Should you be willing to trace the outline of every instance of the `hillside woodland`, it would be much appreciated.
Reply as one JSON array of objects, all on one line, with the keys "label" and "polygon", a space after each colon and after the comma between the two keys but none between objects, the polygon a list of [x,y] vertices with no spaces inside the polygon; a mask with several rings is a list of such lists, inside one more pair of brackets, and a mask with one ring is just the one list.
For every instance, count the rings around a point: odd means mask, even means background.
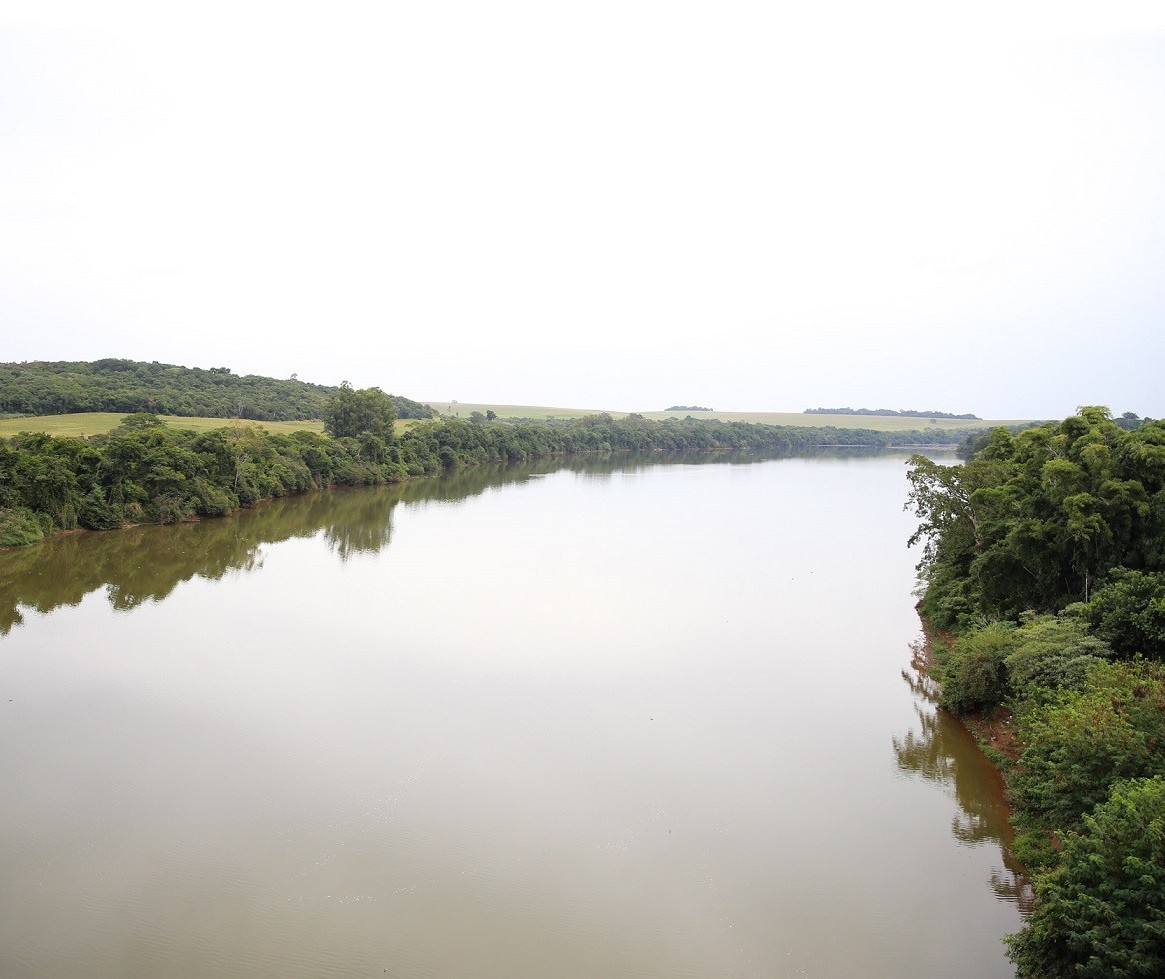
[{"label": "hillside woodland", "polygon": [[[252,375],[238,376],[225,367],[205,369],[111,358],[90,362],[37,362],[0,364],[0,415],[47,415],[92,412],[148,412],[161,415],[273,421],[323,418],[328,399],[339,389],[335,387]],[[433,409],[406,398],[390,395],[397,418],[435,418]]]}]

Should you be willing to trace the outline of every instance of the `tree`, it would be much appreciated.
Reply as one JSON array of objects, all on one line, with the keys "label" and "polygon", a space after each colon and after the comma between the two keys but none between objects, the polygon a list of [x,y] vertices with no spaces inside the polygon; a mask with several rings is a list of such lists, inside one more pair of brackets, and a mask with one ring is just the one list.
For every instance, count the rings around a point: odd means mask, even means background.
[{"label": "tree", "polygon": [[1011,798],[1028,814],[1052,830],[1079,829],[1085,815],[1105,800],[1114,784],[1123,779],[1165,776],[1165,752],[1160,751],[1165,739],[1165,674],[1158,664],[1147,662],[1109,662],[1101,660],[1090,667],[1083,690],[1065,692],[1042,709],[1030,704],[1020,712],[1018,730],[1026,746],[1009,775]]},{"label": "tree", "polygon": [[119,422],[119,429],[130,431],[136,431],[163,426],[164,422],[154,413],[141,411],[128,414]]},{"label": "tree", "polygon": [[343,381],[338,390],[328,398],[324,414],[325,430],[335,438],[355,437],[363,433],[371,433],[387,443],[392,442],[395,411],[391,398],[377,387],[355,390],[348,381]]},{"label": "tree", "polygon": [[1084,819],[1084,833],[1069,833],[1064,842],[1064,859],[1061,867],[1036,879],[1037,902],[1026,929],[1007,938],[1009,956],[1016,965],[1020,979],[1047,977],[1148,977],[1165,975],[1165,780],[1156,778],[1126,782],[1116,786],[1107,801]]},{"label": "tree", "polygon": [[1097,634],[1109,642],[1117,652],[1124,656],[1131,656],[1138,653],[1157,659],[1165,659],[1165,574],[1155,574],[1119,569],[1113,573],[1113,580],[1097,591],[1087,610],[1088,620]]},{"label": "tree", "polygon": [[936,674],[942,686],[941,701],[942,706],[958,714],[992,710],[1004,701],[1009,691],[1006,661],[1016,645],[1017,633],[1006,623],[994,623],[984,628],[965,633],[957,638],[951,649],[935,653],[937,663]]}]

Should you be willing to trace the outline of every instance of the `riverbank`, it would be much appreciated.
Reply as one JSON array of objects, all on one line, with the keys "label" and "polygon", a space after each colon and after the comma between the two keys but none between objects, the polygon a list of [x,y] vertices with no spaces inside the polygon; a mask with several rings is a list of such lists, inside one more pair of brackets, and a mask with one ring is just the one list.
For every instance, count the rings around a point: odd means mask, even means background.
[{"label": "riverbank", "polygon": [[919,569],[928,584],[918,609],[931,623],[953,630],[953,637],[932,639],[929,673],[940,682],[939,703],[963,720],[1005,775],[1016,829],[1015,853],[1033,875],[1036,899],[1026,927],[1006,940],[1020,979],[1084,975],[1160,975],[1165,968],[1165,946],[1159,940],[1161,879],[1165,879],[1165,850],[1158,829],[1165,817],[1165,638],[1162,504],[1165,500],[1165,470],[1160,466],[1165,427],[1159,422],[1116,424],[1105,407],[1089,406],[1070,418],[1013,435],[996,429],[961,466],[940,466],[922,457],[912,458],[910,505],[922,523],[910,542],[925,544]]},{"label": "riverbank", "polygon": [[272,432],[252,427],[225,427],[199,432],[168,427],[152,415],[130,416],[108,435],[74,439],[27,432],[0,441],[0,546],[25,546],[63,529],[103,530],[138,523],[168,523],[218,516],[259,501],[340,485],[373,485],[493,463],[511,463],[597,452],[649,452],[740,451],[789,454],[841,447],[881,449],[922,443],[934,447],[949,444],[950,433],[857,431],[827,428],[799,428],[679,419],[656,422],[632,415],[622,420],[599,414],[561,423],[512,424],[453,420],[419,422],[387,440],[367,432],[354,437],[334,438],[312,431]]},{"label": "riverbank", "polygon": [[[1008,765],[1017,761],[1023,749],[1016,726],[1014,711],[1001,703],[991,710],[952,715],[972,736],[986,757],[1000,772],[1006,783],[1005,769]],[[936,644],[949,650],[956,638],[954,633],[936,628],[922,617],[923,638],[915,649],[911,664],[914,669],[932,684],[936,704],[939,696],[940,683],[933,675]]]}]

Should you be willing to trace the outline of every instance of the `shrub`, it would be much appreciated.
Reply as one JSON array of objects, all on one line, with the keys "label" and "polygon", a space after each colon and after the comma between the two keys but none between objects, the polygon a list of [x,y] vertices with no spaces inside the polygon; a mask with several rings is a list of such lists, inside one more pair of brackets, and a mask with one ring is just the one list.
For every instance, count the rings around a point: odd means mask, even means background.
[{"label": "shrub", "polygon": [[1108,800],[1084,819],[1083,832],[1067,834],[1061,867],[1036,879],[1036,905],[1024,931],[1007,938],[1009,956],[1016,965],[1020,979],[1067,976],[1104,978],[1165,976],[1165,782],[1160,777],[1117,784]]},{"label": "shrub", "polygon": [[1121,656],[1131,656],[1139,653],[1155,659],[1165,659],[1165,574],[1149,574],[1137,571],[1120,570],[1114,573],[1114,580],[1098,590],[1087,607],[1086,615],[1096,633],[1109,642]]},{"label": "shrub", "polygon": [[82,527],[94,530],[104,530],[120,527],[124,521],[124,513],[121,506],[111,503],[107,500],[104,492],[96,486],[81,502],[78,513],[78,521]]},{"label": "shrub", "polygon": [[0,509],[0,547],[26,546],[44,539],[44,531],[36,516],[29,509],[19,508]]},{"label": "shrub", "polygon": [[1078,829],[1084,815],[1104,800],[1113,784],[1121,779],[1165,775],[1165,687],[1159,667],[1144,663],[1100,663],[1091,668],[1085,688],[1046,706],[1034,708],[1020,717],[1020,734],[1027,745],[1011,775],[1011,788],[1015,801],[1052,829]]},{"label": "shrub", "polygon": [[1020,699],[1039,698],[1043,691],[1083,689],[1092,668],[1096,663],[1113,657],[1113,651],[1107,643],[1089,633],[1087,623],[1074,614],[1066,613],[1059,616],[1040,616],[1029,619],[1015,634],[1015,646],[1006,661],[1009,682],[1014,696]]},{"label": "shrub", "polygon": [[959,637],[950,649],[936,655],[936,673],[942,687],[940,702],[944,707],[961,714],[994,709],[1006,699],[1009,691],[1006,663],[1015,643],[1015,631],[1009,624],[995,623],[981,629],[970,631]]}]

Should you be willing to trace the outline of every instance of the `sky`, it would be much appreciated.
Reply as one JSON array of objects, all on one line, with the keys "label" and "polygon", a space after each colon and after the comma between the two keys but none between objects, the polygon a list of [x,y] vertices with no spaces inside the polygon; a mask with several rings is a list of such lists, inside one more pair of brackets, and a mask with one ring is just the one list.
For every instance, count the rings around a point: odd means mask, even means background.
[{"label": "sky", "polygon": [[336,384],[342,380],[421,399],[652,411],[677,403],[751,412],[846,406],[972,412],[986,418],[1061,418],[1085,403],[1165,417],[1165,5],[1158,0],[811,3],[587,0],[156,4],[0,0],[0,361],[131,358]]}]

